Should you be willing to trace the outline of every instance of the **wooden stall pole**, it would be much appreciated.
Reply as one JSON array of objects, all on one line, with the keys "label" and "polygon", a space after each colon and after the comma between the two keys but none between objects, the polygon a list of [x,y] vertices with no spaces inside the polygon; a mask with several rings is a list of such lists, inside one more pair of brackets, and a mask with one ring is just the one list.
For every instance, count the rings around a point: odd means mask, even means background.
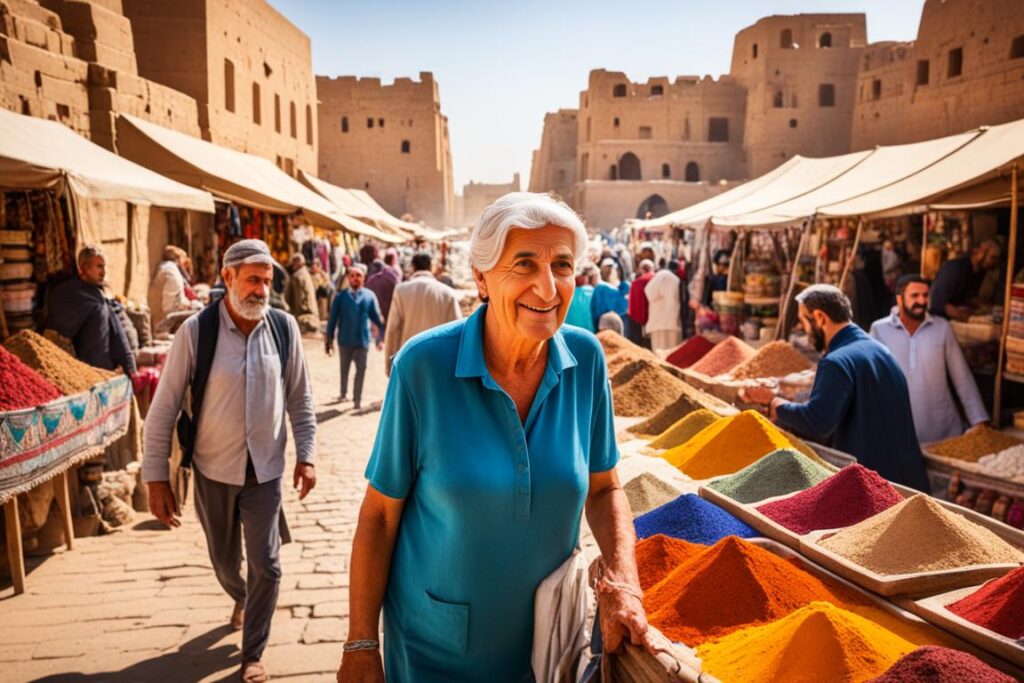
[{"label": "wooden stall pole", "polygon": [[786,327],[786,323],[798,283],[799,263],[808,241],[812,225],[805,223],[792,266],[791,273],[785,297],[780,303],[779,312],[779,318],[776,329],[775,340],[788,340],[790,331]]},{"label": "wooden stall pole", "polygon": [[861,237],[864,221],[863,217],[859,217],[858,220],[853,244],[840,278],[837,285],[840,290],[844,289],[845,283],[855,261]]},{"label": "wooden stall pole", "polygon": [[4,340],[9,336],[9,332],[6,320],[6,316],[2,305],[0,305],[0,341]]},{"label": "wooden stall pole", "polygon": [[73,546],[74,532],[70,501],[68,478],[68,471],[66,470],[52,480],[57,504],[61,516],[65,539],[65,544],[68,550],[72,550]]},{"label": "wooden stall pole", "polygon": [[1011,170],[1011,196],[1010,229],[1008,253],[1007,274],[1005,279],[1004,302],[1002,327],[999,339],[999,347],[995,380],[993,407],[993,425],[998,429],[1001,423],[1002,395],[1002,384],[1005,368],[1006,340],[1008,336],[1012,295],[1013,280],[1015,273],[1015,261],[1017,242],[1019,203],[1019,194],[1018,181],[1019,165],[1016,161]]},{"label": "wooden stall pole", "polygon": [[4,511],[8,562],[15,595],[25,593],[25,568],[17,497],[15,494],[4,506]]}]

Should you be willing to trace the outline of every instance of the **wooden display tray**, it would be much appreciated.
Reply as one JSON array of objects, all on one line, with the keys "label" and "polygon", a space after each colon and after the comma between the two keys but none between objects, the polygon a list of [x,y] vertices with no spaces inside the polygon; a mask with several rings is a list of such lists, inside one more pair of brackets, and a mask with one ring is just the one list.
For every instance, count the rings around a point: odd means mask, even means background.
[{"label": "wooden display tray", "polygon": [[867,589],[887,597],[923,597],[950,590],[977,584],[993,578],[998,578],[1020,565],[1008,563],[977,565],[938,571],[888,575],[879,574],[855,563],[848,559],[822,547],[819,542],[837,533],[840,530],[820,530],[801,537],[800,552],[834,572]]},{"label": "wooden display tray", "polygon": [[867,601],[873,606],[909,624],[924,628],[940,626],[940,635],[947,645],[969,653],[1012,676],[1024,681],[1024,662],[1007,656],[1003,650],[989,648],[987,644],[975,641],[956,631],[951,631],[909,608],[912,601],[891,602],[867,590],[837,573],[805,556],[768,539],[750,539],[751,542],[773,552],[781,557],[798,562],[804,570],[820,579],[828,579],[843,586]]},{"label": "wooden display tray", "polygon": [[1024,643],[1002,635],[968,621],[946,609],[946,606],[973,593],[982,586],[978,585],[915,601],[901,601],[901,605],[925,620],[938,626],[955,635],[1024,669]]},{"label": "wooden display tray", "polygon": [[[801,536],[772,520],[756,510],[754,506],[741,503],[724,494],[707,487],[706,482],[700,486],[699,495],[706,500],[720,507],[750,526],[767,538],[795,551],[801,551]],[[787,494],[782,496],[771,497],[755,504],[759,506],[767,502],[784,499],[795,494]]]}]

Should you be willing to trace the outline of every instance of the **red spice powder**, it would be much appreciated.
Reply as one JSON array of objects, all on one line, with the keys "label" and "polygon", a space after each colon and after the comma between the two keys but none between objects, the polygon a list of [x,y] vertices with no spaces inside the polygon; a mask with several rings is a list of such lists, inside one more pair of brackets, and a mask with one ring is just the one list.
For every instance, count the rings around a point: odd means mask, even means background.
[{"label": "red spice powder", "polygon": [[802,570],[795,564],[749,542],[730,536],[686,561],[653,587],[645,591],[644,605],[650,622],[671,639],[693,647],[745,627],[775,621],[814,601],[825,601],[841,606],[858,600],[840,586],[830,586]]},{"label": "red spice powder", "polygon": [[1014,683],[1015,679],[993,668],[976,657],[965,652],[936,646],[924,646],[913,651],[902,657],[884,674],[868,681],[867,683],[965,683],[969,682],[988,683]]},{"label": "red spice powder", "polygon": [[697,335],[684,342],[666,357],[666,361],[671,364],[683,369],[688,368],[701,359],[714,348],[714,344],[701,335]]},{"label": "red spice powder", "polygon": [[798,534],[805,534],[815,530],[841,528],[856,524],[903,501],[903,496],[887,481],[875,472],[859,464],[852,464],[811,488],[787,498],[759,506],[757,510],[775,522]]},{"label": "red spice powder", "polygon": [[707,546],[692,543],[660,534],[639,541],[636,545],[635,552],[641,587],[644,592],[655,585],[677,567],[697,554],[706,549]]},{"label": "red spice powder", "polygon": [[1000,578],[989,581],[973,593],[947,606],[948,610],[969,621],[1012,639],[1024,638],[1024,567],[1020,567]]},{"label": "red spice powder", "polygon": [[30,408],[42,405],[60,397],[60,391],[53,385],[11,353],[0,346],[0,411],[9,411]]}]

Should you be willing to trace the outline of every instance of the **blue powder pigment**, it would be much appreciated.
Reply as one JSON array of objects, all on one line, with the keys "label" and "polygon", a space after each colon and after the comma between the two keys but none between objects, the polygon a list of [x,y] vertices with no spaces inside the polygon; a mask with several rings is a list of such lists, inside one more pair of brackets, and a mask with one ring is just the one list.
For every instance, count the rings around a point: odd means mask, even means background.
[{"label": "blue powder pigment", "polygon": [[694,494],[685,494],[664,505],[640,516],[634,520],[637,537],[641,540],[657,534],[662,534],[697,544],[712,545],[725,536],[733,535],[743,538],[749,538],[760,536],[758,532],[728,512]]}]

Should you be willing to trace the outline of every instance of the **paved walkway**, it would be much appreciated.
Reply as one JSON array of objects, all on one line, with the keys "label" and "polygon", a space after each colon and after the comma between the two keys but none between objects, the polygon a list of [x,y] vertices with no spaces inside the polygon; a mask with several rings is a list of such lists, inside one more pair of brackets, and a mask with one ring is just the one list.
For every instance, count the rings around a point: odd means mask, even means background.
[{"label": "paved walkway", "polygon": [[[0,591],[0,681],[206,681],[237,680],[241,634],[226,627],[233,602],[222,592],[210,569],[205,543],[193,509],[188,508],[181,528],[170,532],[140,512],[131,528],[111,536],[77,539],[74,551],[30,561],[27,593],[14,597],[10,588]],[[353,414],[351,403],[333,404],[338,392],[337,359],[324,356],[321,342],[306,341],[319,421],[319,485],[301,504],[287,482],[285,505],[294,542],[282,549],[283,582],[265,663],[276,681],[333,681],[348,624],[348,554],[365,485],[362,475],[375,435],[380,412],[364,408],[382,399],[386,385],[382,354],[371,350],[362,414]]]}]

